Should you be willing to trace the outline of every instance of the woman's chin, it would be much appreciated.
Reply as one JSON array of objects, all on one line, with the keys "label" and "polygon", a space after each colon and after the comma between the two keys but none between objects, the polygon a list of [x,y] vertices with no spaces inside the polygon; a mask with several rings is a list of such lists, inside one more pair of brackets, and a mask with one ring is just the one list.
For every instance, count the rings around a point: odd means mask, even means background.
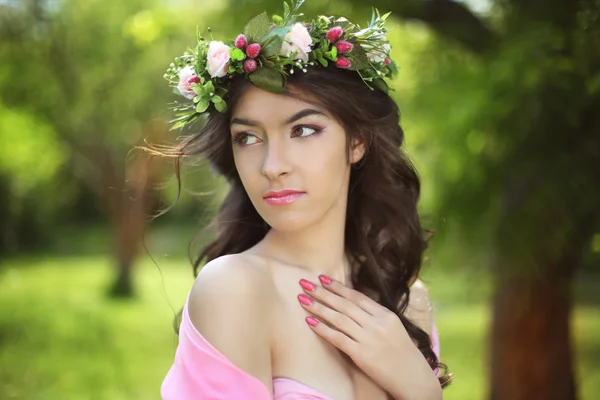
[{"label": "woman's chin", "polygon": [[270,227],[275,231],[282,232],[289,232],[298,231],[303,229],[311,224],[311,219],[305,215],[303,216],[296,213],[295,215],[286,213],[282,213],[277,216],[269,216],[269,218],[265,218],[265,220]]}]

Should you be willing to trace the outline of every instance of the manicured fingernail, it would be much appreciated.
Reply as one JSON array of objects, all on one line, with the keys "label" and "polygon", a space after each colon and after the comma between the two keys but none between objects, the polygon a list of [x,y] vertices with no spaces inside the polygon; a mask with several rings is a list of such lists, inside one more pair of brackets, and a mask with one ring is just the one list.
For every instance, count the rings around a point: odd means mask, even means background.
[{"label": "manicured fingernail", "polygon": [[320,322],[315,318],[310,316],[306,318],[306,322],[310,325],[314,327],[315,326]]},{"label": "manicured fingernail", "polygon": [[300,284],[305,290],[310,291],[314,290],[317,287],[314,284],[304,279],[301,279],[299,282]]},{"label": "manicured fingernail", "polygon": [[321,274],[319,277],[320,281],[325,285],[328,285],[332,283],[332,279],[326,275]]},{"label": "manicured fingernail", "polygon": [[299,294],[298,297],[299,302],[307,306],[313,303],[312,299],[304,294]]}]

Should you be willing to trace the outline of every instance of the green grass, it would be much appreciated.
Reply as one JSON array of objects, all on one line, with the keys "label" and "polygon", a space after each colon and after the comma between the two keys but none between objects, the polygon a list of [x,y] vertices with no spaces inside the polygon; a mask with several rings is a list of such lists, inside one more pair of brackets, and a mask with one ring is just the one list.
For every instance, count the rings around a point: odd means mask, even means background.
[{"label": "green grass", "polygon": [[[191,268],[183,258],[157,260],[163,274],[149,261],[142,262],[136,272],[137,297],[133,300],[110,300],[104,294],[112,276],[111,263],[105,258],[89,255],[84,257],[21,258],[0,264],[0,398],[29,400],[132,399],[158,399],[160,385],[172,361],[176,343],[172,327],[173,313],[181,307],[192,282]],[[436,319],[442,338],[442,358],[456,375],[456,381],[445,392],[445,400],[485,399],[486,394],[486,335],[489,313],[481,294],[487,291],[485,282],[476,285],[466,282],[464,276],[436,276],[433,270],[429,275],[437,277],[427,282],[436,304]],[[592,400],[600,390],[600,311],[590,305],[577,307],[575,315],[575,336],[577,344],[577,368],[582,399]],[[474,287],[473,291],[465,291],[463,287]]]}]

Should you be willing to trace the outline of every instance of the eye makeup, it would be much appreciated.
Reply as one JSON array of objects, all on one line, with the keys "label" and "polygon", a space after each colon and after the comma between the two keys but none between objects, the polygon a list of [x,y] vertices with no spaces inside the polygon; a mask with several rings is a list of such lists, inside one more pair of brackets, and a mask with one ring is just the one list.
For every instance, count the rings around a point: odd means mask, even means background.
[{"label": "eye makeup", "polygon": [[[299,124],[294,126],[290,130],[290,137],[296,139],[308,139],[322,134],[324,127],[319,125],[313,124]],[[245,131],[240,131],[232,134],[232,143],[237,145],[244,146],[249,146],[256,143],[248,143],[248,141],[261,140],[257,135],[252,134]],[[303,136],[304,130],[312,130],[313,132],[307,135]],[[296,134],[299,130],[300,134]]]}]

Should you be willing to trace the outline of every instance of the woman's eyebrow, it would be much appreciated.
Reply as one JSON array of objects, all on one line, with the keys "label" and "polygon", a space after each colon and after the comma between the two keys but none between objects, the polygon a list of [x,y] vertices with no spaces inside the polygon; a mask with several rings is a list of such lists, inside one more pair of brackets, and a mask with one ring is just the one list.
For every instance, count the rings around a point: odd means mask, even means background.
[{"label": "woman's eyebrow", "polygon": [[[285,124],[289,124],[307,116],[314,115],[318,115],[325,116],[324,113],[315,109],[305,109],[300,111],[293,115],[285,121]],[[263,125],[256,121],[248,119],[242,118],[236,118],[231,119],[231,125],[238,124],[248,126],[257,127]]]},{"label": "woman's eyebrow", "polygon": [[293,115],[288,119],[284,123],[289,124],[297,120],[307,116],[314,115],[319,115],[324,116],[326,115],[322,112],[315,109],[304,109]]},{"label": "woman's eyebrow", "polygon": [[233,118],[231,121],[230,126],[236,124],[244,125],[249,126],[256,127],[260,125],[262,125],[261,124],[255,121],[247,119],[239,118]]}]

